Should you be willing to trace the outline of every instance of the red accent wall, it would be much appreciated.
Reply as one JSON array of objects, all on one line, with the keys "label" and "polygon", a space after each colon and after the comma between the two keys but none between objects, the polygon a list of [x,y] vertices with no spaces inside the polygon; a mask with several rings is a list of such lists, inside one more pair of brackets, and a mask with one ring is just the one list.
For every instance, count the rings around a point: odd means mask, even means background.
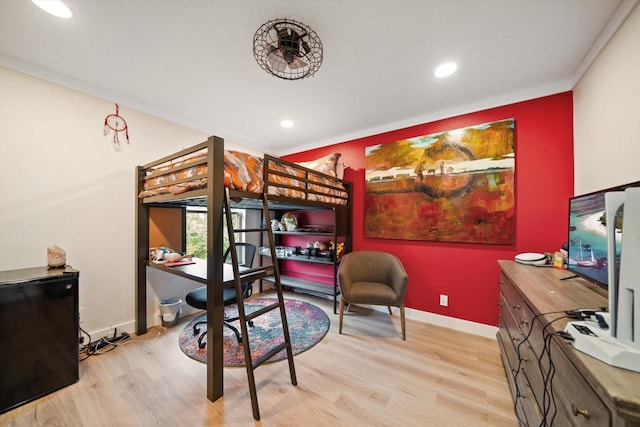
[{"label": "red accent wall", "polygon": [[[396,254],[404,264],[409,276],[409,286],[405,302],[407,307],[494,326],[498,324],[499,270],[496,260],[511,259],[519,252],[552,252],[558,250],[567,237],[567,214],[568,198],[573,195],[573,124],[572,91],[559,94],[512,104],[336,144],[286,156],[291,161],[311,160],[335,152],[340,152],[345,166],[345,179],[353,183],[353,250],[380,250]],[[364,237],[363,223],[364,211],[365,147],[417,136],[499,120],[507,118],[515,118],[516,190],[516,228],[515,245],[494,245],[370,239]],[[446,308],[439,305],[439,294],[449,295],[449,304]]]}]

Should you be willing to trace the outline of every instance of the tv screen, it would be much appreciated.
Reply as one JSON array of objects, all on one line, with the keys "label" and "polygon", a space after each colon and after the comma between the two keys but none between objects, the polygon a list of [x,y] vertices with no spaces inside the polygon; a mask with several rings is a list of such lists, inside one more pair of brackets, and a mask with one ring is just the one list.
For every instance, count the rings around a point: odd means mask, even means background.
[{"label": "tv screen", "polygon": [[[640,182],[636,182],[631,184],[610,188],[591,193],[573,197],[569,199],[568,265],[568,270],[593,282],[603,287],[608,287],[607,238],[606,233],[605,204],[605,193],[612,191],[623,191],[626,187],[639,186]],[[616,232],[615,252],[616,266],[619,266],[622,235],[618,225]]]},{"label": "tv screen", "polygon": [[[606,225],[604,216],[605,206],[604,191],[570,198],[569,213],[568,259],[568,270],[588,279],[602,286],[608,286]],[[616,241],[616,248],[619,255],[620,244]]]}]

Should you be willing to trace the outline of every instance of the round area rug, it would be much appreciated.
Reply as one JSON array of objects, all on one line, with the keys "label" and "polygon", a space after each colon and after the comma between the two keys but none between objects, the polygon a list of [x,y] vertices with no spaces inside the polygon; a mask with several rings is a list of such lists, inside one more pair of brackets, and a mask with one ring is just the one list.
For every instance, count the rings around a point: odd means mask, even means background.
[{"label": "round area rug", "polygon": [[[304,352],[322,340],[329,328],[329,317],[321,308],[309,303],[292,299],[285,299],[285,308],[293,352],[294,355]],[[253,361],[284,341],[279,309],[275,309],[254,319],[254,327],[248,327],[249,342]],[[193,330],[193,324],[200,321],[206,320],[206,313],[193,319],[184,327],[179,337],[179,344],[182,351],[188,356],[198,361],[206,363],[206,348],[200,349],[197,341],[200,334],[206,330],[206,324],[202,325],[199,333],[194,335]],[[234,333],[227,327],[223,325],[223,353],[224,366],[231,367],[244,366],[244,354],[242,344],[238,342]],[[256,298],[247,300],[244,303],[246,315],[263,307],[276,303],[277,298]],[[225,306],[225,314],[229,317],[237,317],[237,305]],[[268,363],[286,359],[286,349],[270,358]],[[231,323],[240,330],[239,321]]]}]

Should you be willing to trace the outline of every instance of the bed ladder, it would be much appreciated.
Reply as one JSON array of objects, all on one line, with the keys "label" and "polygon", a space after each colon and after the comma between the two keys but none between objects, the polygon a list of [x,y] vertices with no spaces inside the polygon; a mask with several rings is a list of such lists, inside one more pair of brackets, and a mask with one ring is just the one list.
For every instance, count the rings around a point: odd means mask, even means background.
[{"label": "bed ladder", "polygon": [[[260,417],[254,373],[255,369],[283,350],[286,350],[292,385],[297,385],[291,342],[287,321],[283,294],[275,248],[275,240],[270,224],[271,224],[267,195],[263,193],[260,197],[262,202],[263,220],[263,228],[234,229],[231,210],[232,202],[229,188],[225,188],[224,209],[229,238],[231,256],[234,274],[234,282],[238,304],[238,314],[240,325],[243,350],[254,419],[259,421]],[[283,333],[283,342],[255,360],[252,359],[250,346],[248,338],[250,330],[247,325],[252,319],[279,308]],[[235,235],[237,233],[263,233],[267,232],[272,262],[270,265],[240,270]],[[261,279],[269,276],[274,276],[278,302],[247,314],[244,305],[242,283]]]}]

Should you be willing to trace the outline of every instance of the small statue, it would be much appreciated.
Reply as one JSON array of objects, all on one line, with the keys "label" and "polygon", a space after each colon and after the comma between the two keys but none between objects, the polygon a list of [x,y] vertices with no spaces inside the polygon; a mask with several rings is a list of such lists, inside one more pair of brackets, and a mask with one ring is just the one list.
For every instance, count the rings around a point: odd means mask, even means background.
[{"label": "small statue", "polygon": [[60,268],[65,267],[66,263],[66,254],[65,250],[60,247],[56,245],[47,247],[48,267],[51,268]]},{"label": "small statue", "polygon": [[297,229],[298,225],[296,216],[292,213],[288,212],[283,215],[282,219],[282,223],[284,224],[286,231],[294,231]]},{"label": "small statue", "polygon": [[319,251],[323,252],[327,250],[327,245],[324,243],[319,241],[315,241],[313,245],[314,248],[319,250]]}]

